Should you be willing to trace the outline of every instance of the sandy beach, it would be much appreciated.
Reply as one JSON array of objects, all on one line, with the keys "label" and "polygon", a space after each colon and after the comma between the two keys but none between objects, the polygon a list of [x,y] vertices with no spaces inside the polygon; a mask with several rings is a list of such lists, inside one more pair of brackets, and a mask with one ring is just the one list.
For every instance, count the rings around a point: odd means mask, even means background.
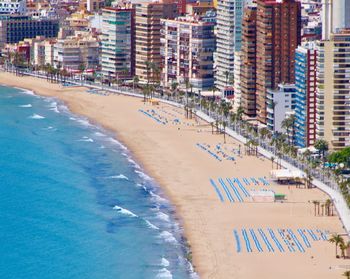
[{"label": "sandy beach", "polygon": [[[209,126],[201,120],[185,119],[182,110],[163,104],[156,106],[143,102],[142,99],[111,94],[107,96],[86,93],[87,89],[80,87],[64,87],[31,77],[20,77],[0,72],[0,83],[32,90],[41,95],[55,97],[65,102],[72,112],[88,117],[93,123],[97,123],[114,132],[116,137],[131,150],[135,158],[142,166],[160,185],[175,208],[193,253],[193,265],[201,278],[270,278],[342,278],[341,274],[345,271],[344,266],[350,264],[349,260],[335,259],[335,245],[321,239],[314,242],[308,234],[311,248],[306,247],[301,236],[297,233],[298,229],[308,229],[326,231],[333,233],[345,233],[337,216],[315,216],[313,200],[325,201],[329,197],[317,189],[300,189],[295,186],[279,185],[272,182],[269,175],[272,167],[271,161],[265,158],[245,155],[241,156],[233,152],[238,150],[240,143],[227,136],[227,143],[223,145],[223,135],[212,134]],[[248,198],[241,194],[243,201],[239,202],[236,195],[231,194],[235,202],[230,202],[226,193],[220,188],[225,202],[222,202],[210,182],[211,177],[219,187],[219,178],[223,178],[226,185],[230,186],[226,178],[237,178],[241,180],[253,177],[257,179],[266,177],[270,185],[242,184],[247,191],[259,189],[271,190],[286,195],[286,201],[282,203],[263,203],[253,202]],[[240,237],[241,251],[237,251],[234,230],[241,233],[242,229],[253,229],[262,245],[262,252],[255,245],[249,234],[252,252],[247,252],[243,238]],[[293,245],[294,252],[290,252],[278,233],[280,228],[284,234],[286,229],[292,229],[297,236],[305,251],[301,252],[297,246]],[[268,237],[270,227],[283,245],[284,252],[279,251],[270,237],[270,241],[274,248],[273,252],[268,250],[257,231],[261,228]],[[215,153],[215,146],[221,144],[221,149],[235,158],[235,161],[225,159],[223,155],[218,153],[222,161],[217,160],[207,152],[198,147],[198,143],[206,146]],[[154,110],[158,118],[169,122],[163,125],[139,110],[147,111]],[[286,241],[292,242],[288,236]],[[243,155],[243,143],[241,150]]]}]

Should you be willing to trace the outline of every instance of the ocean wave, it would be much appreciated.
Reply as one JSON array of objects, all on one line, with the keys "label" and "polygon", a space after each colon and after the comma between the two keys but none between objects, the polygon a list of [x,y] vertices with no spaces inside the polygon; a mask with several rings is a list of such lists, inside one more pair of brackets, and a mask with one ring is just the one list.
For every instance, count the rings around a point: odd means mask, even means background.
[{"label": "ocean wave", "polygon": [[156,202],[163,204],[167,204],[169,203],[168,200],[167,200],[156,194],[152,191],[147,189],[148,188],[144,188],[151,196]]},{"label": "ocean wave", "polygon": [[31,96],[35,95],[34,91],[21,88],[16,87],[14,88],[19,89],[21,93],[29,95],[33,95]]},{"label": "ocean wave", "polygon": [[106,178],[113,179],[119,179],[128,180],[130,179],[126,176],[122,174],[118,174],[120,175],[109,176]]},{"label": "ocean wave", "polygon": [[177,244],[178,243],[176,239],[173,234],[167,231],[162,231],[159,236],[166,242],[174,244]]},{"label": "ocean wave", "polygon": [[95,136],[101,137],[105,137],[106,135],[100,132],[95,132],[95,134],[94,132]]},{"label": "ocean wave", "polygon": [[158,275],[157,273],[156,278],[163,278],[172,279],[173,277],[171,273],[168,269],[164,268],[161,268],[163,269],[159,270]]},{"label": "ocean wave", "polygon": [[29,108],[33,106],[30,104],[26,104],[24,105],[19,105],[19,107],[25,108]]},{"label": "ocean wave", "polygon": [[58,108],[57,102],[53,101],[55,102],[51,102],[50,105],[50,110],[51,110],[57,113],[61,113],[60,112]]},{"label": "ocean wave", "polygon": [[169,222],[170,220],[170,219],[169,215],[166,214],[160,211],[156,214],[156,215],[158,219],[163,220],[161,221]]},{"label": "ocean wave", "polygon": [[92,126],[88,120],[86,119],[75,119],[76,121],[84,126],[88,127]]},{"label": "ocean wave", "polygon": [[124,215],[130,216],[131,217],[138,217],[137,215],[130,211],[124,208],[120,207],[116,205],[116,206],[113,207],[113,209],[118,211],[120,213]]},{"label": "ocean wave", "polygon": [[166,267],[168,267],[170,265],[169,261],[165,258],[163,257],[161,260],[161,266]]},{"label": "ocean wave", "polygon": [[90,138],[86,137],[82,137],[84,138],[77,141],[90,142],[94,142],[94,140]]},{"label": "ocean wave", "polygon": [[111,143],[112,143],[117,145],[124,150],[127,150],[127,147],[126,147],[121,143],[117,140],[111,137],[108,139]]},{"label": "ocean wave", "polygon": [[158,230],[160,229],[149,221],[145,219],[143,219],[146,223],[148,227],[152,229]]},{"label": "ocean wave", "polygon": [[135,174],[136,172],[139,176],[141,178],[145,180],[150,180],[148,181],[152,180],[152,178],[148,176],[148,175],[143,172],[139,170],[135,170]]},{"label": "ocean wave", "polygon": [[35,119],[44,119],[45,117],[38,114],[34,114],[28,118]]}]

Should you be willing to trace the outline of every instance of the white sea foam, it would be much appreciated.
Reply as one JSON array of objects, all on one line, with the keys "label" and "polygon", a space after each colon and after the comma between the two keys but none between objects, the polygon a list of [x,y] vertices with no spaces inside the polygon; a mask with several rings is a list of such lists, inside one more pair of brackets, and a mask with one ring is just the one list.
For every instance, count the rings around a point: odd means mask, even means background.
[{"label": "white sea foam", "polygon": [[95,132],[94,134],[99,137],[103,137],[106,136],[106,135],[100,132]]},{"label": "white sea foam", "polygon": [[158,230],[160,229],[149,221],[145,219],[144,220],[149,228],[157,230]]},{"label": "white sea foam", "polygon": [[157,213],[157,218],[163,221],[168,222],[170,221],[170,219],[169,215],[166,214],[160,211]]},{"label": "white sea foam", "polygon": [[135,170],[135,174],[136,172],[140,177],[141,178],[145,180],[152,180],[152,178],[148,176],[148,175],[143,172],[139,170]]},{"label": "white sea foam", "polygon": [[68,118],[71,120],[76,121],[77,119],[78,118],[70,117]]},{"label": "white sea foam", "polygon": [[89,126],[87,127],[91,126],[91,125],[88,120],[84,119],[76,119],[76,121],[84,126]]},{"label": "white sea foam", "polygon": [[132,217],[138,217],[137,215],[130,211],[124,208],[120,207],[116,205],[116,206],[113,207],[113,209],[118,211],[119,213]]},{"label": "white sea foam", "polygon": [[32,119],[44,119],[45,117],[38,114],[33,114],[33,115],[29,117]]},{"label": "white sea foam", "polygon": [[170,265],[169,261],[165,258],[163,257],[161,260],[161,266],[166,267],[168,267]]},{"label": "white sea foam", "polygon": [[164,198],[163,198],[160,196],[156,194],[152,191],[150,191],[146,189],[146,191],[148,191],[154,200],[159,203],[167,204],[169,202]]},{"label": "white sea foam", "polygon": [[51,102],[50,105],[50,110],[57,112],[55,113],[60,113],[60,110],[59,112],[57,102],[53,101],[55,102]]},{"label": "white sea foam", "polygon": [[163,267],[160,271],[159,269],[158,275],[157,273],[156,278],[161,278],[172,279],[173,277],[171,273],[168,269],[164,268]]},{"label": "white sea foam", "polygon": [[174,236],[174,235],[167,231],[163,231],[160,233],[160,237],[166,242],[176,244],[178,243],[175,237]]},{"label": "white sea foam", "polygon": [[103,149],[105,149],[105,147],[106,146],[102,145],[98,148]]},{"label": "white sea foam", "polygon": [[117,140],[111,137],[108,139],[108,140],[112,143],[117,145],[124,150],[127,150],[127,148]]},{"label": "white sea foam", "polygon": [[114,179],[119,179],[128,180],[130,179],[126,176],[122,174],[118,174],[120,175],[116,175],[107,177],[107,178]]},{"label": "white sea foam", "polygon": [[94,142],[94,140],[90,138],[86,137],[84,137],[84,138],[77,141],[90,142]]},{"label": "white sea foam", "polygon": [[19,92],[29,95],[35,95],[33,91],[21,88],[16,88],[22,90]]},{"label": "white sea foam", "polygon": [[30,104],[26,104],[24,105],[19,105],[19,107],[25,108],[29,108],[33,106]]}]

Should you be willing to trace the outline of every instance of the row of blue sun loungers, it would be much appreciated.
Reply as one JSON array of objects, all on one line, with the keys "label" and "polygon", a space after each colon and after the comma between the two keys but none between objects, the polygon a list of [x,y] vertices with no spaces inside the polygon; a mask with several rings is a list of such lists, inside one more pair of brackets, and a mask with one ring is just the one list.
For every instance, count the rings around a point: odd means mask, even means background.
[{"label": "row of blue sun loungers", "polygon": [[250,197],[250,193],[249,192],[237,177],[232,179],[228,178],[224,179],[223,178],[219,178],[217,183],[212,179],[210,179],[210,184],[214,187],[215,191],[221,202],[225,202],[225,199],[229,201],[230,203],[239,202],[244,202],[244,199],[246,199]]},{"label": "row of blue sun loungers", "polygon": [[[236,252],[241,253],[244,245],[241,244],[241,239],[240,235],[242,236],[245,246],[245,250],[249,253],[253,252],[254,250],[260,253],[266,251],[274,254],[275,250],[272,243],[274,243],[277,248],[279,252],[283,253],[286,251],[283,246],[287,247],[288,251],[293,253],[297,252],[297,250],[301,253],[305,253],[305,249],[302,244],[299,240],[297,235],[290,229],[277,229],[280,240],[276,235],[274,231],[270,228],[267,228],[268,233],[269,234],[265,233],[263,229],[259,228],[258,227],[257,232],[253,229],[249,229],[241,228],[241,235],[238,230],[233,230],[234,240],[235,238]],[[314,234],[313,230],[297,229],[298,232],[303,240],[306,247],[311,249],[311,244],[306,235],[303,231],[312,231]],[[318,239],[313,241],[322,240],[326,241],[328,239],[326,233],[319,230],[315,230],[322,236]],[[325,238],[321,238],[324,234]],[[260,244],[264,242],[264,246]],[[268,234],[270,236],[269,240]]]},{"label": "row of blue sun loungers", "polygon": [[218,155],[213,152],[208,148],[204,145],[199,143],[197,143],[197,146],[203,150],[207,152],[216,159],[221,162],[222,160]]},{"label": "row of blue sun loungers", "polygon": [[258,185],[262,184],[264,186],[269,186],[270,184],[266,179],[262,177],[258,178],[258,180],[253,177],[249,178],[242,178],[243,182],[247,185],[252,185],[250,184]]},{"label": "row of blue sun loungers", "polygon": [[221,154],[226,160],[229,160],[234,161],[235,159],[234,157],[230,155],[226,152],[224,150],[221,146],[222,145],[216,145],[215,150],[216,148],[217,153]]},{"label": "row of blue sun loungers", "polygon": [[140,112],[156,121],[157,123],[165,125],[167,123],[157,117],[153,115],[147,111],[145,111],[141,109],[139,109]]}]

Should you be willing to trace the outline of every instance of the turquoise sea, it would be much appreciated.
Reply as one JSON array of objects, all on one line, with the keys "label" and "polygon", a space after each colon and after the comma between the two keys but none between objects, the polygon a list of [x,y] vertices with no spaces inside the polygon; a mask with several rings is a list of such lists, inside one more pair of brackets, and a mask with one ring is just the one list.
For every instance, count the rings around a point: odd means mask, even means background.
[{"label": "turquoise sea", "polygon": [[91,124],[84,118],[71,114],[63,104],[54,99],[39,97],[29,91],[0,86],[0,279],[78,279],[179,278],[183,279],[196,277],[186,259],[186,250],[182,236],[182,231],[174,216],[174,209],[163,196],[161,190],[133,159],[128,150],[107,131]]}]

